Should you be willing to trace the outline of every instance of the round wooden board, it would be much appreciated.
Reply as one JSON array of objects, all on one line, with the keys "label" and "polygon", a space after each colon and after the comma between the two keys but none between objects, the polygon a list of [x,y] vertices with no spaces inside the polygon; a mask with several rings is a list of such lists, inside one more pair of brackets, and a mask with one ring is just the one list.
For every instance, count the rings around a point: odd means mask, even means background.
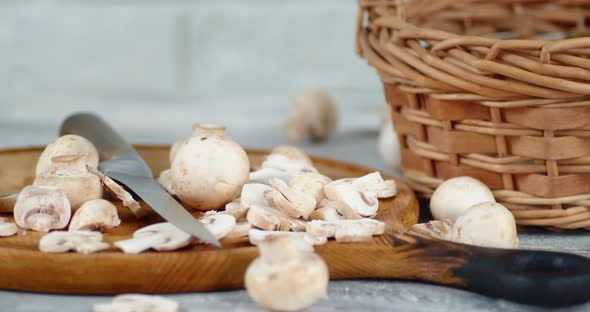
[{"label": "round wooden board", "polygon": [[[7,289],[54,293],[109,294],[130,292],[153,293],[168,293],[243,288],[243,275],[248,265],[257,255],[257,249],[249,244],[247,238],[221,240],[223,247],[219,248],[196,244],[178,251],[166,252],[147,252],[136,255],[127,255],[114,248],[99,253],[86,255],[73,253],[61,254],[46,254],[38,251],[38,242],[43,233],[30,232],[25,236],[16,236],[0,239],[0,289]],[[349,244],[341,244],[331,241],[322,246],[317,246],[316,250],[329,264],[331,279],[379,277],[383,272],[375,272],[365,264],[383,255],[383,246],[393,244],[388,235],[373,237],[373,242]],[[35,164],[43,148],[26,148],[0,151],[0,194],[13,194],[33,181]],[[381,200],[377,218],[387,223],[386,232],[391,233],[410,226],[417,222],[419,214],[418,204],[413,192],[403,182],[397,181],[398,194],[394,199]],[[163,221],[156,214],[137,221],[130,211],[117,203],[122,225],[105,232],[105,240],[109,242],[129,238],[135,230],[145,225]],[[360,176],[372,172],[371,169],[347,163],[320,158],[313,158],[314,164],[320,172],[334,179]],[[135,146],[156,175],[168,167],[168,156],[169,146]],[[248,150],[252,166],[259,165],[267,152]],[[1,217],[12,217],[5,214]]]}]

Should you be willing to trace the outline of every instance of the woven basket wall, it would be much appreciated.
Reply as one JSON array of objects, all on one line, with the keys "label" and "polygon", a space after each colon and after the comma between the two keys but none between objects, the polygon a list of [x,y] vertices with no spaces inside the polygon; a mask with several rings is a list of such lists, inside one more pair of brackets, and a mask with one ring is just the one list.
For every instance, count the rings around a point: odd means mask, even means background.
[{"label": "woven basket wall", "polygon": [[427,196],[445,179],[464,175],[476,177],[492,188],[497,199],[512,211],[518,224],[568,229],[590,228],[590,40],[589,31],[590,1],[573,1],[490,0],[482,1],[444,0],[389,1],[379,0],[359,0],[357,43],[358,52],[377,71],[382,81],[386,100],[391,105],[394,125],[400,140],[404,175],[414,190]]}]

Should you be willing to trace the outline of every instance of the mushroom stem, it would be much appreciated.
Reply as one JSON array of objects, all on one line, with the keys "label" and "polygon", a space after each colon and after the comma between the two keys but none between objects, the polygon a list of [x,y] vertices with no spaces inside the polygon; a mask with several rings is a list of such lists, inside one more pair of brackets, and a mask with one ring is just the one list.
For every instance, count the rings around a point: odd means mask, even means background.
[{"label": "mushroom stem", "polygon": [[194,137],[204,135],[216,135],[223,136],[226,129],[224,126],[212,123],[197,123],[192,126],[192,134]]},{"label": "mushroom stem", "polygon": [[156,245],[159,245],[164,243],[166,239],[166,234],[162,233],[156,233],[158,234],[143,236],[145,237],[137,237],[130,239],[118,241],[114,243],[115,246],[123,250],[124,253],[129,254],[137,254],[149,249]]}]

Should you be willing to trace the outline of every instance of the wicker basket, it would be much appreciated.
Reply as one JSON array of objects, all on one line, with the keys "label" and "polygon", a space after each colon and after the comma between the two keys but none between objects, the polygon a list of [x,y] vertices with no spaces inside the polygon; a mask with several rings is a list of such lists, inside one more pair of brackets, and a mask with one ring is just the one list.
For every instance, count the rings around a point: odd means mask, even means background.
[{"label": "wicker basket", "polygon": [[400,140],[402,165],[405,177],[415,190],[427,196],[445,179],[465,175],[478,178],[492,188],[497,199],[513,212],[518,224],[566,229],[590,228],[590,36],[586,23],[590,22],[590,1],[478,0],[417,0],[403,1],[359,0],[357,43],[358,53],[376,69],[382,81],[386,100],[391,105],[394,124]]}]

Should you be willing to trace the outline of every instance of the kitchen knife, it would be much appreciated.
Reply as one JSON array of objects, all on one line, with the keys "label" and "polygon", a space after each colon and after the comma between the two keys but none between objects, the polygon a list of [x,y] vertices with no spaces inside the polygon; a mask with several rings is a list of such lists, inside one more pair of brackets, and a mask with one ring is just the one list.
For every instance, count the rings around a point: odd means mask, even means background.
[{"label": "kitchen knife", "polygon": [[196,219],[170,195],[166,192],[154,178],[149,167],[130,144],[126,143],[124,139],[109,125],[99,116],[88,113],[76,113],[66,118],[61,127],[60,134],[76,134],[89,140],[97,147],[101,161],[97,169],[107,176],[127,186],[141,198],[157,213],[167,221],[173,224],[182,230],[196,237],[204,242],[220,247],[219,241]]}]

